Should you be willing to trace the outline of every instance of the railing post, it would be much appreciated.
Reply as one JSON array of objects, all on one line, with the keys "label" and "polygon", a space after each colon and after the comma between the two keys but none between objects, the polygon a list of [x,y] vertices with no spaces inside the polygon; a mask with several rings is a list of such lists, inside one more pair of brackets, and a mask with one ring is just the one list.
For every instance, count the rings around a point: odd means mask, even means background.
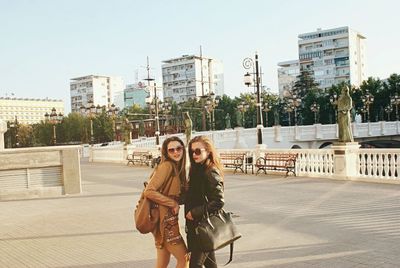
[{"label": "railing post", "polygon": [[279,125],[275,125],[274,128],[274,134],[275,140],[276,142],[280,142],[282,140],[281,133],[281,126]]}]

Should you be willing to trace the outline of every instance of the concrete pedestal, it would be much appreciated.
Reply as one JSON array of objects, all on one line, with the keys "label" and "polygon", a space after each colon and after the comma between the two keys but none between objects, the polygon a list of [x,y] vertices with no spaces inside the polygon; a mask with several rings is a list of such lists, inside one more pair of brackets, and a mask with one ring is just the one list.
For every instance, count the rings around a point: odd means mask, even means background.
[{"label": "concrete pedestal", "polygon": [[358,176],[358,166],[357,164],[358,150],[360,146],[357,142],[350,142],[346,143],[336,143],[331,147],[334,151],[334,176],[339,179],[349,179],[354,178]]}]

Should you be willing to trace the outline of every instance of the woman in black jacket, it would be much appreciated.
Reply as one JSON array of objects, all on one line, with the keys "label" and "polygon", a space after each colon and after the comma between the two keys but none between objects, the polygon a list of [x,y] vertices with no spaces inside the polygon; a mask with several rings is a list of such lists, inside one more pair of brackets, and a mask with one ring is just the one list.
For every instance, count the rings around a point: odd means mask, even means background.
[{"label": "woman in black jacket", "polygon": [[[201,251],[201,246],[197,240],[195,234],[195,229],[198,223],[202,219],[206,207],[209,213],[213,213],[221,209],[224,205],[223,178],[222,168],[214,146],[209,138],[205,136],[197,136],[190,141],[189,146],[189,156],[191,164],[189,174],[189,187],[186,198],[185,205],[188,250],[191,252],[190,264],[190,268],[195,268],[200,267],[213,268],[217,267],[214,251],[208,252]],[[207,197],[207,203],[205,197]]]}]

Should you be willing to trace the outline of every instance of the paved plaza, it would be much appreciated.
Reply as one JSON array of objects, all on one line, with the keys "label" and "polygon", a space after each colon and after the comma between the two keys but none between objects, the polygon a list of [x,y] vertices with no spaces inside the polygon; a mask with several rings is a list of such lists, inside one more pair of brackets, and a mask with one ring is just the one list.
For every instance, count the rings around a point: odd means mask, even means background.
[{"label": "paved plaza", "polygon": [[[229,172],[225,176],[226,198],[226,209],[234,212],[236,222],[243,236],[235,245],[234,261],[227,267],[238,268],[289,267],[400,267],[400,185],[366,183],[276,176],[233,174]],[[83,161],[82,166],[83,194],[62,197],[0,202],[0,267],[136,267],[154,267],[155,255],[152,235],[140,235],[134,228],[132,213],[142,187],[142,183],[152,171],[147,167],[128,167],[121,164],[94,164]],[[228,259],[228,248],[217,253],[219,264]],[[173,260],[170,267],[176,266]]]}]

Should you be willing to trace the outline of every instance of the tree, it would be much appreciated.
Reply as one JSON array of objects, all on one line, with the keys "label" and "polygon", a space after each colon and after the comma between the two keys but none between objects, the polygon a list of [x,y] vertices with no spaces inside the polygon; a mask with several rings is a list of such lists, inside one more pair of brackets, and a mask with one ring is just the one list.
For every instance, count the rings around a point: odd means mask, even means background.
[{"label": "tree", "polygon": [[298,97],[302,98],[306,95],[309,90],[312,90],[317,88],[319,84],[315,82],[314,78],[310,73],[308,70],[302,70],[299,76],[297,76],[297,80],[294,85],[292,89],[292,94],[296,94]]},{"label": "tree", "polygon": [[364,104],[362,100],[368,93],[374,97],[374,101],[370,106],[364,108],[369,108],[369,117],[371,121],[377,121],[382,120],[384,116],[383,111],[383,107],[390,101],[389,98],[390,98],[386,91],[383,90],[383,85],[382,81],[378,78],[369,77],[367,80],[363,81],[359,89],[361,92],[361,101],[360,105],[363,106]]},{"label": "tree", "polygon": [[21,124],[20,124],[18,128],[18,138],[19,146],[22,147],[30,147],[33,145],[32,141],[32,137],[33,129],[31,125]]},{"label": "tree", "polygon": [[58,136],[62,137],[59,133],[62,132],[64,133],[64,137],[63,141],[66,142],[77,142],[88,143],[90,139],[90,134],[87,127],[88,123],[87,122],[87,118],[80,114],[73,112],[75,113],[71,113],[66,117],[64,117],[63,121],[60,126],[61,130],[58,133]]}]

